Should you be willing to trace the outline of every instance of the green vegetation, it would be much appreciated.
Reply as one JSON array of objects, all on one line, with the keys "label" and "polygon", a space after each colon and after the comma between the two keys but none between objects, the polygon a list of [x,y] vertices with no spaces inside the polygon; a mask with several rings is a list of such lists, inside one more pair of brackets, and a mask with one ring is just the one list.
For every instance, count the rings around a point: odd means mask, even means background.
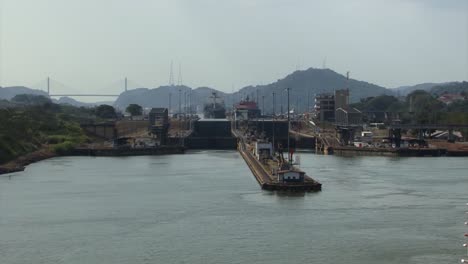
[{"label": "green vegetation", "polygon": [[11,100],[12,102],[17,103],[29,105],[39,105],[50,104],[53,102],[48,98],[46,97],[41,95],[23,94],[17,94],[19,95],[15,95]]},{"label": "green vegetation", "polygon": [[115,108],[109,105],[100,105],[95,108],[95,112],[96,116],[101,118],[106,119],[116,118],[116,113]]},{"label": "green vegetation", "polygon": [[57,153],[62,154],[68,151],[77,145],[87,141],[88,139],[80,127],[79,122],[89,122],[96,119],[94,113],[96,109],[80,108],[67,105],[59,105],[51,103],[49,99],[42,96],[15,96],[16,107],[0,109],[0,163],[4,163],[17,157],[44,147],[48,147]]},{"label": "green vegetation", "polygon": [[431,93],[435,95],[450,94],[460,94],[465,96],[466,97],[468,93],[468,82],[464,81],[465,82],[455,82],[436,86],[431,89]]},{"label": "green vegetation", "polygon": [[361,110],[370,111],[388,111],[388,109],[396,107],[394,105],[398,104],[398,100],[396,97],[387,95],[381,95],[383,96],[371,97],[361,99],[359,103],[353,104],[353,108],[354,107]]},{"label": "green vegetation", "polygon": [[137,104],[131,104],[126,108],[126,112],[127,112],[132,116],[137,116],[142,115],[143,111],[143,107]]},{"label": "green vegetation", "polygon": [[448,105],[445,104],[438,100],[437,101],[437,96],[422,90],[416,90],[406,96],[403,101],[393,96],[384,95],[375,97],[371,97],[363,99],[358,103],[351,105],[363,112],[387,112],[398,113],[403,124],[413,122],[424,124],[430,123],[449,124],[468,124],[468,100],[460,101],[456,101]]}]

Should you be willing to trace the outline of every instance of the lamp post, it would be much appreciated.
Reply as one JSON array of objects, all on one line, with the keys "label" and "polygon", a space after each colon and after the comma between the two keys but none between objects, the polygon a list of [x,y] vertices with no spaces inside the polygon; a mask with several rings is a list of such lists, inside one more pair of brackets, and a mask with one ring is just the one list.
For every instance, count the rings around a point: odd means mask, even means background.
[{"label": "lamp post", "polygon": [[264,105],[265,107],[264,102],[265,97],[263,94],[262,96],[262,133],[266,134],[265,133],[264,127],[265,123],[265,116]]},{"label": "lamp post", "polygon": [[184,129],[187,129],[187,103],[188,95],[187,91],[184,91],[184,110],[183,108],[184,116]]},{"label": "lamp post", "polygon": [[289,92],[291,88],[287,88],[285,89],[287,92],[287,101],[288,99],[287,106],[287,112],[288,130],[287,132],[288,136],[287,136],[288,160],[289,164],[291,164],[291,160],[290,145],[290,138],[289,134],[290,128],[290,107],[289,96]]},{"label": "lamp post", "polygon": [[283,111],[283,103],[284,99],[283,101],[284,94],[283,96],[284,90],[282,90],[281,92],[280,103],[281,101],[280,110],[280,114],[281,118],[284,112]]},{"label": "lamp post", "polygon": [[180,119],[181,111],[181,89],[179,88],[178,92],[179,90],[179,99],[178,97],[179,101],[178,104],[179,104],[178,119]]},{"label": "lamp post", "polygon": [[171,100],[172,94],[173,93],[169,92],[169,101],[168,110],[169,116],[171,113]]},{"label": "lamp post", "polygon": [[260,90],[256,89],[256,103],[259,104],[259,91]]},{"label": "lamp post", "polygon": [[275,109],[275,92],[272,93],[273,99],[273,114],[272,131],[272,139],[273,149],[273,153],[275,153],[275,120],[276,116]]}]

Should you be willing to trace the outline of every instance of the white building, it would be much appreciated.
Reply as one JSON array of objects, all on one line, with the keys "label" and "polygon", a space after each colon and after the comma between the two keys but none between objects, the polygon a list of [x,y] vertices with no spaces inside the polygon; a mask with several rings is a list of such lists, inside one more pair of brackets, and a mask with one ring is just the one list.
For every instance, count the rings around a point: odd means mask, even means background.
[{"label": "white building", "polygon": [[304,180],[305,172],[297,170],[284,170],[282,171],[278,171],[278,182],[304,182]]},{"label": "white building", "polygon": [[255,144],[254,154],[258,160],[267,159],[272,157],[273,153],[273,148],[272,143],[268,142],[265,142],[257,141]]}]

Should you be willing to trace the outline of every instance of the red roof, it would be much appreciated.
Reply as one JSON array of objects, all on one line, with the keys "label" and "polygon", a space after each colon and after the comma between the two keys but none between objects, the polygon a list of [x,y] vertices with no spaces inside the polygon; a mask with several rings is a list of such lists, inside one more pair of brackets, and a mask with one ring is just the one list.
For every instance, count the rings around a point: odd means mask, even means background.
[{"label": "red roof", "polygon": [[252,101],[243,101],[241,102],[234,107],[237,109],[249,109],[247,110],[257,109],[257,105],[256,102]]}]

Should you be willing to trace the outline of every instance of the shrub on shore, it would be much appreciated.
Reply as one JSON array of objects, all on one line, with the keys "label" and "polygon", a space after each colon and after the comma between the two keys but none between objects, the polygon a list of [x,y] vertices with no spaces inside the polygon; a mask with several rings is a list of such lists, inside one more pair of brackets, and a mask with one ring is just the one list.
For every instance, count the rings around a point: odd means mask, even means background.
[{"label": "shrub on shore", "polygon": [[70,151],[74,149],[75,145],[73,142],[68,141],[64,141],[64,142],[57,144],[53,145],[53,147],[52,148],[55,153],[60,154],[66,154],[70,152]]}]

